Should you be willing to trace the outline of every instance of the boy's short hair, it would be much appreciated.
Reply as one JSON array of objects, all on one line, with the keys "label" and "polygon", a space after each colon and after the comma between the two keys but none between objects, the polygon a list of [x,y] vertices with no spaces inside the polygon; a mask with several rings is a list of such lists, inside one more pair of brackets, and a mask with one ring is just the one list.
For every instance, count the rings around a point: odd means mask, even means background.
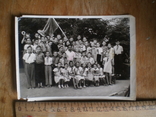
[{"label": "boy's short hair", "polygon": [[69,64],[67,63],[65,63],[64,66]]},{"label": "boy's short hair", "polygon": [[44,52],[47,53],[51,53],[48,51]]},{"label": "boy's short hair", "polygon": [[48,43],[52,42],[53,41],[48,41]]},{"label": "boy's short hair", "polygon": [[57,52],[58,51],[53,51],[53,53]]},{"label": "boy's short hair", "polygon": [[87,54],[86,53],[85,49],[84,51],[81,52],[83,53]]},{"label": "boy's short hair", "polygon": [[88,54],[91,54],[91,52],[88,52]]},{"label": "boy's short hair", "polygon": [[37,46],[36,49],[40,48],[41,50],[41,46]]},{"label": "boy's short hair", "polygon": [[58,49],[63,48],[62,44]]},{"label": "boy's short hair", "polygon": [[31,39],[29,38],[27,38],[26,41],[31,41]]},{"label": "boy's short hair", "polygon": [[30,48],[32,49],[32,46],[28,46],[27,49]]},{"label": "boy's short hair", "polygon": [[69,61],[69,65],[71,63],[73,63],[73,61]]}]

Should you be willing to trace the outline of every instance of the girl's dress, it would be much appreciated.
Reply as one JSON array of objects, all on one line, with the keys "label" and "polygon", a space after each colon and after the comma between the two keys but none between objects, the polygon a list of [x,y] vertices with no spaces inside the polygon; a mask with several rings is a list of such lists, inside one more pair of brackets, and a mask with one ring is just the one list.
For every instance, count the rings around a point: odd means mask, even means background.
[{"label": "girl's dress", "polygon": [[92,57],[88,58],[87,57],[87,62],[89,62],[93,65],[95,62],[94,58]]},{"label": "girl's dress", "polygon": [[75,70],[75,79],[79,81],[80,80],[84,79],[83,72],[83,68],[81,67],[77,67],[79,68],[75,67],[74,72]]},{"label": "girl's dress", "polygon": [[76,77],[74,75],[74,71],[75,67],[68,67],[68,70],[67,68],[69,75],[70,80],[71,78]]},{"label": "girl's dress", "polygon": [[97,59],[97,50],[95,46],[93,46],[92,49],[92,56],[96,62]]},{"label": "girl's dress", "polygon": [[106,57],[102,60],[104,60],[104,72],[109,73],[111,74],[112,72],[112,64],[111,60],[113,60],[107,57]]},{"label": "girl's dress", "polygon": [[104,78],[105,76],[103,73],[103,69],[101,68],[99,68],[99,78]]},{"label": "girl's dress", "polygon": [[93,77],[94,77],[92,72],[92,68],[85,68],[84,75],[86,79],[86,80],[93,81]]},{"label": "girl's dress", "polygon": [[75,52],[75,57],[77,60],[75,61],[80,61],[81,57],[81,53],[79,52]]},{"label": "girl's dress", "polygon": [[99,80],[99,68],[92,68],[94,76],[95,81]]},{"label": "girl's dress", "polygon": [[64,77],[64,80],[65,82],[70,81],[69,74],[67,69],[61,69],[61,71]]},{"label": "girl's dress", "polygon": [[111,47],[108,51],[109,57],[105,57],[103,58],[104,62],[104,72],[109,73],[111,74],[112,72],[112,68],[113,70],[112,64],[114,64],[114,49],[112,48]]},{"label": "girl's dress", "polygon": [[55,83],[57,83],[61,80],[59,79],[64,79],[64,78],[61,74],[61,67],[60,69],[58,68],[54,68],[54,70],[53,70],[55,74],[54,77]]}]

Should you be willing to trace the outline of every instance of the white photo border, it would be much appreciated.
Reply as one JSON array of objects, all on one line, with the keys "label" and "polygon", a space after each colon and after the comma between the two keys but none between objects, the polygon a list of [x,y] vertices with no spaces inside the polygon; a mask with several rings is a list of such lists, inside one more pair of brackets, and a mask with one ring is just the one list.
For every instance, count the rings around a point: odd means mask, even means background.
[{"label": "white photo border", "polygon": [[[23,18],[61,18],[59,19],[64,18],[129,18],[130,20],[130,96],[128,97],[121,97],[99,96],[91,96],[93,97],[87,96],[74,96],[70,97],[66,96],[62,97],[35,97],[21,98],[30,101],[35,101],[52,100],[136,100],[136,30],[135,17],[134,17],[130,15],[126,15],[104,16],[51,16],[33,15],[24,15],[20,17]],[[19,39],[18,20],[19,17],[15,17],[15,40],[16,62],[16,74],[17,92],[17,98],[20,99],[21,99],[20,78],[19,73],[20,73],[19,60],[19,47],[18,43]]]}]

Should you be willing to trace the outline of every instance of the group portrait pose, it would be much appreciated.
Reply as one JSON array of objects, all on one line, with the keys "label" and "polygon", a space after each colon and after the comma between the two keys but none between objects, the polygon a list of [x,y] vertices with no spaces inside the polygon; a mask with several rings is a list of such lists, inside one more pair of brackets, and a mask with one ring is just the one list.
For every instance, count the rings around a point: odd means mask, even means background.
[{"label": "group portrait pose", "polygon": [[[21,57],[25,75],[27,79],[27,89],[37,88],[54,87],[63,88],[67,88],[71,87],[75,89],[80,89],[90,87],[95,87],[104,86],[115,85],[116,81],[116,78],[122,77],[123,63],[124,58],[123,54],[125,50],[121,43],[121,40],[117,37],[113,37],[110,39],[109,35],[105,35],[100,39],[96,37],[97,33],[91,33],[93,32],[91,28],[88,28],[88,34],[84,35],[83,33],[75,34],[71,34],[67,36],[63,32],[55,31],[60,28],[57,24],[53,28],[54,30],[49,29],[49,34],[45,33],[46,29],[42,30],[38,30],[32,34],[25,31],[21,31],[21,39],[20,44],[23,45],[20,49],[21,49]],[[100,30],[96,31],[99,33]]]}]

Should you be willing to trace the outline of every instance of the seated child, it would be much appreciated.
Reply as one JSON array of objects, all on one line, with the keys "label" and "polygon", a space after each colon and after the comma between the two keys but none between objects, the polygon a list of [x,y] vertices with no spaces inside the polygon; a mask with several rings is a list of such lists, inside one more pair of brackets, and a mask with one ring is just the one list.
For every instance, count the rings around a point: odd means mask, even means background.
[{"label": "seated child", "polygon": [[83,83],[83,87],[87,87],[85,86],[86,74],[85,70],[86,68],[86,63],[85,62],[81,64],[83,69],[82,73],[84,78],[85,79],[81,79],[80,82],[82,85]]},{"label": "seated child", "polygon": [[70,86],[68,86],[70,79],[68,69],[68,64],[67,63],[63,66],[65,67],[61,69],[62,75],[63,73],[64,81],[64,86],[65,88]]},{"label": "seated child", "polygon": [[[84,80],[83,72],[83,68],[81,67],[79,62],[77,62],[74,70],[75,75],[74,82],[74,83],[78,86],[74,88],[82,88],[82,84],[81,80]],[[79,82],[79,87],[78,85]]]},{"label": "seated child", "polygon": [[99,72],[99,81],[101,85],[104,85],[105,83],[105,76],[103,72],[103,68],[98,64]]},{"label": "seated child", "polygon": [[94,78],[93,77],[94,83],[95,86],[99,86],[99,67],[98,69],[97,64],[94,64],[92,69]]},{"label": "seated child", "polygon": [[90,86],[93,81],[93,77],[95,77],[93,75],[92,66],[90,62],[89,62],[86,67],[84,71],[84,75],[86,80],[86,86]]},{"label": "seated child", "polygon": [[63,83],[64,85],[64,76],[63,76],[61,71],[62,67],[61,69],[61,64],[60,61],[57,65],[57,67],[53,69],[54,73],[55,83],[58,84],[58,88],[64,88]]}]

